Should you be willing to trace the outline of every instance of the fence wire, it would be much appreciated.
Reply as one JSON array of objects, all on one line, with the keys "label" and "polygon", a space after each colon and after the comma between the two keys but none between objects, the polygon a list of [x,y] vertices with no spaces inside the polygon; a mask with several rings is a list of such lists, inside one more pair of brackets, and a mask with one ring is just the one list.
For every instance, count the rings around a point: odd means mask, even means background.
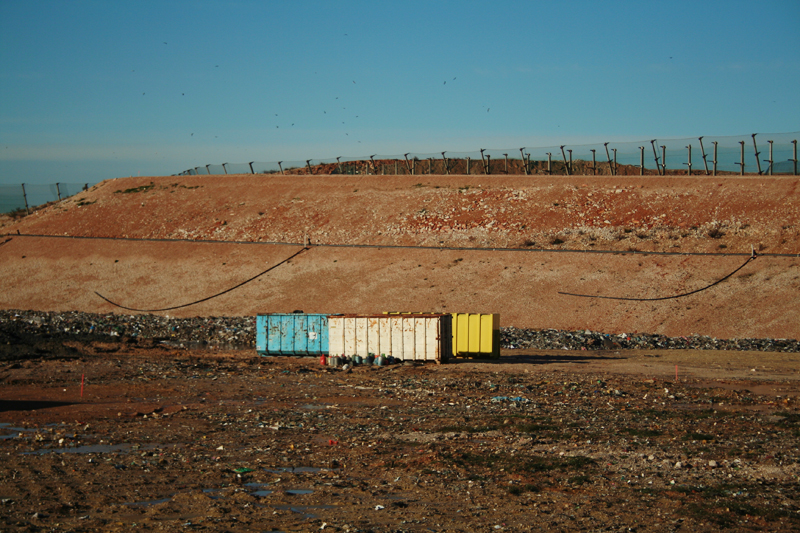
[{"label": "fence wire", "polygon": [[260,173],[325,174],[588,174],[608,175],[618,173],[631,175],[682,174],[702,175],[718,173],[775,174],[797,174],[797,138],[800,132],[786,133],[767,133],[738,136],[709,136],[673,139],[649,139],[640,141],[493,149],[465,152],[412,153],[398,155],[379,155],[286,161],[212,164],[186,169],[179,175]]},{"label": "fence wire", "polygon": [[32,184],[0,185],[0,213],[9,213],[19,210],[25,210],[26,206],[30,208],[70,197],[89,187],[89,183],[59,183],[49,184]]}]

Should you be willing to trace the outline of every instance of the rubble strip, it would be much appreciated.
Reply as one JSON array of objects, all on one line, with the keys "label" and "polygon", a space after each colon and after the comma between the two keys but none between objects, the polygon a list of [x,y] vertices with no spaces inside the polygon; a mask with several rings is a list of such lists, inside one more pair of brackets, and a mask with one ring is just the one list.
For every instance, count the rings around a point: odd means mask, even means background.
[{"label": "rubble strip", "polygon": [[[255,347],[256,325],[255,317],[204,317],[178,318],[149,314],[98,314],[74,311],[66,312],[49,312],[25,310],[0,310],[0,339],[8,343],[17,338],[33,336],[40,338],[79,337],[112,338],[137,338],[153,340],[167,345],[186,348],[221,347],[233,349],[251,349]],[[649,349],[738,350],[795,353],[800,352],[800,341],[793,339],[720,339],[699,335],[672,337],[657,334],[637,333],[612,334],[592,331],[569,331],[550,329],[544,330],[503,327],[500,331],[500,344],[503,349],[580,350]]]}]

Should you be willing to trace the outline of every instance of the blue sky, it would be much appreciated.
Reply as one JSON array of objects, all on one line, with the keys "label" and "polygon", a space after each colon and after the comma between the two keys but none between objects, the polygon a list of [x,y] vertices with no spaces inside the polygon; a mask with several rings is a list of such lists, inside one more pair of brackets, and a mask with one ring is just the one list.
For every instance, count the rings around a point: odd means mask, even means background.
[{"label": "blue sky", "polygon": [[0,0],[0,184],[98,181],[128,175],[166,175],[209,163],[318,159],[503,148],[534,147],[607,141],[800,131],[800,4],[797,0],[652,2],[554,1],[291,1],[89,1]]}]

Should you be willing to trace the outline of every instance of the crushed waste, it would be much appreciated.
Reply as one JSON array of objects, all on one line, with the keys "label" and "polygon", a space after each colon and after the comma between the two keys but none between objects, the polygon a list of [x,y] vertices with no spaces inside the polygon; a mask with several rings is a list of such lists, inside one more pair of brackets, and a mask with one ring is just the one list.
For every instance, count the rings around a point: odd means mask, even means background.
[{"label": "crushed waste", "polygon": [[[76,338],[83,341],[100,340],[149,340],[169,347],[192,349],[213,348],[236,349],[251,349],[255,347],[256,317],[202,317],[180,318],[149,314],[99,314],[75,311],[55,312],[17,310],[0,310],[0,340],[5,340],[0,344],[11,345],[17,339],[33,338],[44,339]],[[794,339],[746,338],[722,339],[701,335],[670,337],[658,334],[638,333],[623,333],[615,334],[592,331],[568,331],[552,329],[529,329],[503,326],[500,331],[500,344],[503,349],[578,350],[648,349],[737,350],[800,353],[800,341]]]}]

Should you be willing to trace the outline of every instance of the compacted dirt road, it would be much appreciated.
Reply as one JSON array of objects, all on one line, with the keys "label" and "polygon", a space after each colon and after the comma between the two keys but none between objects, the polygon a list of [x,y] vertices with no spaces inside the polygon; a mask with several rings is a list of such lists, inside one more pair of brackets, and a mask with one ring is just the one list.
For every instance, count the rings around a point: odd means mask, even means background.
[{"label": "compacted dirt road", "polygon": [[[6,531],[484,531],[795,531],[800,529],[800,356],[796,353],[647,350],[551,351],[503,350],[500,360],[457,360],[445,365],[358,366],[345,370],[323,366],[314,358],[258,357],[253,350],[187,350],[144,337],[65,337],[5,339],[0,373],[0,530]],[[452,176],[363,177],[195,176],[112,180],[21,220],[0,220],[0,308],[132,314],[189,303],[217,294],[272,267],[310,242],[311,247],[287,263],[226,294],[198,304],[154,313],[173,316],[247,316],[262,312],[381,312],[386,310],[500,312],[502,326],[737,338],[800,338],[799,203],[796,177],[692,178]],[[561,292],[653,298],[695,291],[745,265],[724,282],[690,296],[670,300],[628,301],[571,297]]]}]

